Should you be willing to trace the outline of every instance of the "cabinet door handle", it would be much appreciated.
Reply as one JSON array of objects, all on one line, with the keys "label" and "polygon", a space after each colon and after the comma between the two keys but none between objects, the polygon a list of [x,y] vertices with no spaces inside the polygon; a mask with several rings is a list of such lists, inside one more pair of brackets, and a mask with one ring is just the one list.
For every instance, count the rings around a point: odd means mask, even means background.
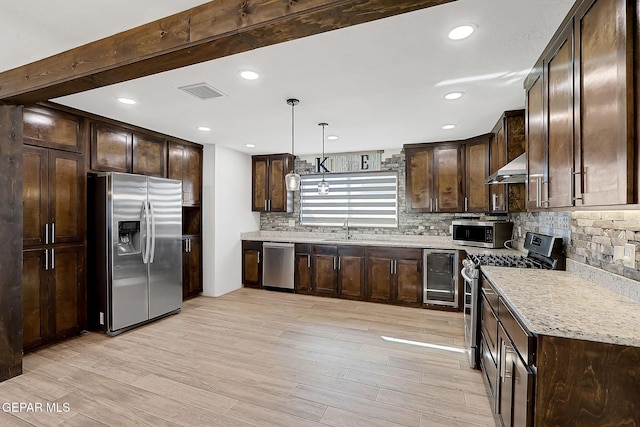
[{"label": "cabinet door handle", "polygon": [[582,174],[583,173],[574,171],[574,168],[570,168],[570,172],[571,192],[571,196],[573,201],[580,200],[582,200],[582,197],[576,197],[575,174],[576,175],[580,175],[580,176],[582,180]]},{"label": "cabinet door handle", "polygon": [[432,212],[433,210],[433,199],[430,198],[429,205],[429,211]]},{"label": "cabinet door handle", "polygon": [[271,201],[269,198],[268,203],[268,210],[271,211]]},{"label": "cabinet door handle", "polygon": [[336,256],[334,256],[333,259],[333,269],[336,270]]},{"label": "cabinet door handle", "polygon": [[[511,379],[513,376],[513,364],[510,360],[511,360],[510,357],[508,362],[506,357],[505,357],[505,361],[503,382],[507,379]],[[515,354],[515,352],[509,345],[505,345],[505,356],[510,355],[511,355]]]},{"label": "cabinet door handle", "polygon": [[55,243],[55,223],[52,223],[51,226],[51,242],[52,244]]},{"label": "cabinet door handle", "polygon": [[267,199],[265,199],[264,204],[264,210],[267,211]]},{"label": "cabinet door handle", "polygon": [[47,271],[49,270],[48,257],[48,249],[45,249],[45,271]]},{"label": "cabinet door handle", "polygon": [[342,257],[338,256],[338,270],[341,270],[341,258]]},{"label": "cabinet door handle", "polygon": [[506,363],[506,345],[505,341],[501,341],[500,362],[501,373],[500,374],[503,383],[504,381],[505,383]]},{"label": "cabinet door handle", "polygon": [[311,264],[310,261],[311,259],[309,254],[305,256],[307,256],[307,267],[310,268],[311,268]]},{"label": "cabinet door handle", "polygon": [[394,274],[393,270],[393,266],[394,260],[390,260],[390,274],[392,275]]},{"label": "cabinet door handle", "polygon": [[397,274],[397,271],[398,261],[396,260],[394,260],[394,274],[398,275]]},{"label": "cabinet door handle", "polygon": [[464,200],[464,211],[467,212],[468,210],[468,197],[465,197]]},{"label": "cabinet door handle", "polygon": [[436,212],[440,211],[438,209],[438,198],[436,198],[435,201],[435,210]]},{"label": "cabinet door handle", "polygon": [[45,224],[45,244],[48,244],[49,242],[49,224]]},{"label": "cabinet door handle", "polygon": [[257,258],[257,262],[259,265],[260,261],[260,257],[261,253],[262,252],[258,251]]},{"label": "cabinet door handle", "polygon": [[55,249],[51,249],[51,270],[54,270],[55,268]]}]

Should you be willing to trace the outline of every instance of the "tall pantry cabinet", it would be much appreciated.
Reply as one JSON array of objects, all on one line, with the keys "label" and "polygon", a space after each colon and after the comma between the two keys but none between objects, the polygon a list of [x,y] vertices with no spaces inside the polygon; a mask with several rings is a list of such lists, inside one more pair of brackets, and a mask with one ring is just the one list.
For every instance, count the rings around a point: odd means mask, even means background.
[{"label": "tall pantry cabinet", "polygon": [[181,180],[183,193],[182,201],[183,229],[183,300],[199,295],[203,290],[202,275],[202,254],[201,250],[202,242],[201,231],[202,159],[203,155],[201,146],[175,141],[169,141],[168,162],[168,178]]},{"label": "tall pantry cabinet", "polygon": [[81,142],[81,133],[84,129],[82,119],[67,114],[37,107],[25,107],[23,115],[24,129],[23,224],[23,330],[24,350],[29,351],[53,341],[77,334],[86,327],[85,229],[86,221],[86,174],[85,159]]}]

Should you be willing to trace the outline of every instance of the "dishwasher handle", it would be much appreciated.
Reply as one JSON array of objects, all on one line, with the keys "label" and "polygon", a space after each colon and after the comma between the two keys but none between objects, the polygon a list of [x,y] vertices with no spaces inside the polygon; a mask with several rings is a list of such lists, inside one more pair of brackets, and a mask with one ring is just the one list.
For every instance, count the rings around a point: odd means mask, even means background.
[{"label": "dishwasher handle", "polygon": [[263,242],[263,247],[285,248],[294,248],[296,244],[292,243],[291,243],[271,242]]}]

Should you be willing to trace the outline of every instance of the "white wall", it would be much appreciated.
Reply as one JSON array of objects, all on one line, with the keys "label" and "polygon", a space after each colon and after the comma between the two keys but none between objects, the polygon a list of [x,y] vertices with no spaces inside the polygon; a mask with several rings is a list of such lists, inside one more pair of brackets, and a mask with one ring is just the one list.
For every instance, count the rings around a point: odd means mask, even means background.
[{"label": "white wall", "polygon": [[219,296],[242,287],[241,270],[241,244],[240,233],[259,230],[259,214],[251,211],[251,156],[216,145],[205,145],[203,159],[203,209],[202,224],[203,250],[203,294],[207,296]]}]

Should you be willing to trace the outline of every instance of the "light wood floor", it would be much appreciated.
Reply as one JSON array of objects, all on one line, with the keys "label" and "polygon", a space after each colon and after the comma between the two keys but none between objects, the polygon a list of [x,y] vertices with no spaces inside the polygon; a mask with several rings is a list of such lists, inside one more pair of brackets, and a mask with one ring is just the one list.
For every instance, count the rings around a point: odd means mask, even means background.
[{"label": "light wood floor", "polygon": [[[480,372],[469,369],[465,354],[400,343],[384,341],[381,336],[459,347],[463,344],[462,314],[417,309],[248,289],[242,289],[219,298],[200,297],[185,303],[181,313],[112,338],[96,333],[91,333],[28,355],[24,359],[24,374],[0,385],[0,426],[182,425],[231,426],[494,426]],[[44,412],[6,412],[6,402],[42,403]],[[61,412],[46,413],[46,403],[57,403]]]}]

